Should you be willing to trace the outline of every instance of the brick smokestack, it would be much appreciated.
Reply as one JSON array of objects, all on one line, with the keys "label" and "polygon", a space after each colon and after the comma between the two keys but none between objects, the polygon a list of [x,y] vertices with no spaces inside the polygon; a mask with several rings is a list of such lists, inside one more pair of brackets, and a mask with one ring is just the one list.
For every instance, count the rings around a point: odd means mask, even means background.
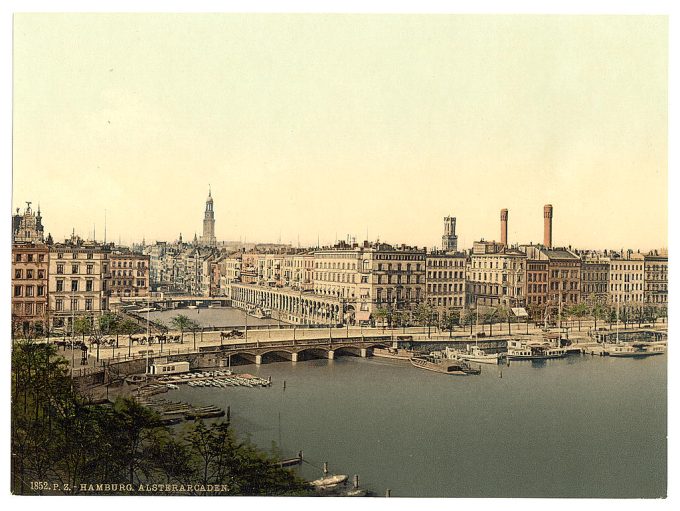
[{"label": "brick smokestack", "polygon": [[501,243],[503,246],[507,246],[507,235],[508,231],[507,229],[508,213],[508,209],[501,209],[500,217],[501,223]]},{"label": "brick smokestack", "polygon": [[549,248],[553,247],[552,246],[552,226],[553,210],[553,206],[549,204],[544,206],[544,245]]}]

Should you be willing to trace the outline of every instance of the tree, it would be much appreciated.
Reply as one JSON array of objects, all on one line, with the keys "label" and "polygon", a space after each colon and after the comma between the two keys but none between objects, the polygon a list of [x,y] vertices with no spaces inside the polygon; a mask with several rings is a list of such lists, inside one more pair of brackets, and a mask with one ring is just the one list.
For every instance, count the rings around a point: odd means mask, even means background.
[{"label": "tree", "polygon": [[425,302],[423,302],[416,307],[415,313],[415,317],[417,322],[422,325],[428,327],[428,339],[431,334],[431,324],[432,320],[433,310],[432,306]]},{"label": "tree", "polygon": [[449,331],[449,337],[451,338],[454,327],[459,324],[461,319],[461,310],[454,308],[447,311],[444,315],[443,321],[444,325]]},{"label": "tree", "polygon": [[[27,341],[15,343],[12,350],[11,439],[11,488],[13,493],[46,493],[26,484],[27,481],[53,481],[59,483],[58,490],[47,492],[72,494],[80,492],[81,484],[123,482],[151,484],[166,482],[208,481],[227,485],[228,490],[222,494],[247,495],[305,495],[310,493],[309,485],[290,471],[279,467],[274,461],[249,443],[240,441],[227,421],[205,426],[200,420],[189,425],[185,434],[162,425],[156,413],[131,399],[119,399],[110,407],[89,404],[73,387],[65,359],[57,355],[54,345]],[[122,493],[126,491],[97,489],[93,494]]]},{"label": "tree", "polygon": [[509,306],[503,305],[499,305],[497,308],[497,317],[502,321],[507,321],[508,329],[508,335],[511,335],[511,319],[513,315],[512,311]]},{"label": "tree", "polygon": [[92,331],[92,325],[91,318],[83,316],[80,316],[75,319],[73,327],[73,331],[75,335],[82,335],[84,341],[84,339],[86,334],[90,334]]},{"label": "tree", "polygon": [[570,307],[571,315],[577,318],[578,322],[578,328],[581,332],[581,323],[583,318],[588,315],[589,309],[586,303],[581,302]]},{"label": "tree", "polygon": [[181,334],[181,341],[183,344],[183,337],[185,331],[191,328],[192,321],[185,315],[180,314],[171,318],[171,322],[172,326],[180,330]]},{"label": "tree", "polygon": [[388,309],[383,306],[379,306],[375,312],[375,316],[376,320],[379,320],[382,324],[382,331],[384,334],[385,328],[385,322],[388,315]]}]

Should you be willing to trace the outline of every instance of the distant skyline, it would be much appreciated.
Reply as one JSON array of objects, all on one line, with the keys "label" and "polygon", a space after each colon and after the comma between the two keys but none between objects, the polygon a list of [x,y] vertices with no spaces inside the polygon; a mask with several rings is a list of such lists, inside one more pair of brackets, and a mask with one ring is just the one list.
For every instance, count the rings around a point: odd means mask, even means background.
[{"label": "distant skyline", "polygon": [[103,239],[105,209],[109,241],[174,240],[181,231],[186,242],[201,234],[204,205],[211,184],[218,240],[277,242],[314,246],[350,236],[431,247],[440,245],[444,216],[456,216],[460,248],[469,248],[475,239],[500,239],[500,208],[509,208],[509,243],[542,243],[543,204],[554,205],[554,246],[649,250],[668,246],[667,137],[667,17],[655,16],[245,15],[223,14],[16,14],[14,30],[13,206],[23,208],[26,200],[41,205],[46,229],[57,241],[75,232],[86,238],[96,224],[97,238]]}]

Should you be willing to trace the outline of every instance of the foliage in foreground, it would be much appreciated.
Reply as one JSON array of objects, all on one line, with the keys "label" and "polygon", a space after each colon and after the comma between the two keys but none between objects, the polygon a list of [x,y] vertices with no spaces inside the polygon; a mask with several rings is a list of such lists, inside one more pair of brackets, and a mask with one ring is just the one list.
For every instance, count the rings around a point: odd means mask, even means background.
[{"label": "foliage in foreground", "polygon": [[310,492],[308,484],[288,470],[281,468],[249,442],[238,440],[228,422],[205,423],[196,420],[178,431],[162,425],[156,413],[131,399],[118,399],[113,406],[90,405],[74,390],[63,358],[57,357],[55,349],[50,345],[24,342],[14,344],[12,355],[12,491],[16,494],[131,494],[304,495]]}]

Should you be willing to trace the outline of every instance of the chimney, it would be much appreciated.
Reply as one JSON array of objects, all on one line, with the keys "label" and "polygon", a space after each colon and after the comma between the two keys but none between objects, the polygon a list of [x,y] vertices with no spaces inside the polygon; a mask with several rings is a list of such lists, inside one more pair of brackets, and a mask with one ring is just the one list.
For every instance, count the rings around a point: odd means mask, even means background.
[{"label": "chimney", "polygon": [[507,246],[507,233],[508,209],[501,209],[500,219],[501,221],[501,243],[503,246]]},{"label": "chimney", "polygon": [[544,245],[548,248],[552,248],[552,226],[553,210],[553,206],[549,204],[544,206]]}]

